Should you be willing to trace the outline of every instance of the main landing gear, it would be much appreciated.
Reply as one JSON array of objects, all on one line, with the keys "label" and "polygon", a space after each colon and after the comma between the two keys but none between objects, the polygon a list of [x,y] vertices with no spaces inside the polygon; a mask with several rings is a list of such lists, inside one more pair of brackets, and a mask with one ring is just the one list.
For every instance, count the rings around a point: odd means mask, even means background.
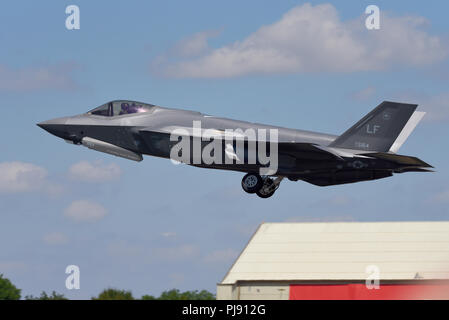
[{"label": "main landing gear", "polygon": [[259,197],[264,198],[268,198],[272,196],[279,187],[281,181],[282,181],[283,177],[277,177],[273,179],[267,176],[261,176],[256,173],[248,173],[243,177],[242,182],[242,187],[244,191],[251,194],[256,193]]}]

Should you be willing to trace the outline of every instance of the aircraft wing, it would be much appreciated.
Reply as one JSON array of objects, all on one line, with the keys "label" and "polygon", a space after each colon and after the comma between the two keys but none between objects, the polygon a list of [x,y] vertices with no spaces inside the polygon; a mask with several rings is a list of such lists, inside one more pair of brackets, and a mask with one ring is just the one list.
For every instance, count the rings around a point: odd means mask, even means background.
[{"label": "aircraft wing", "polygon": [[343,160],[342,156],[345,156],[339,153],[338,150],[315,144],[309,143],[283,142],[279,142],[278,145],[278,153],[287,155],[291,156],[295,158],[303,159],[318,160]]},{"label": "aircraft wing", "polygon": [[[287,155],[296,158],[314,160],[343,160],[343,157],[353,157],[356,155],[348,151],[344,151],[337,148],[331,148],[311,143],[291,142],[278,142],[277,145],[279,155]],[[155,128],[150,127],[138,130],[145,135],[150,133],[171,135],[177,129],[182,129],[175,133],[179,136],[194,137],[200,138],[204,137],[204,129],[199,132],[193,132],[192,127],[175,127]],[[224,141],[225,138],[225,132],[221,130],[211,129],[213,134],[216,136],[221,136]],[[238,138],[248,140],[248,137],[234,133],[234,138]],[[256,141],[249,141],[250,142],[258,142]]]}]

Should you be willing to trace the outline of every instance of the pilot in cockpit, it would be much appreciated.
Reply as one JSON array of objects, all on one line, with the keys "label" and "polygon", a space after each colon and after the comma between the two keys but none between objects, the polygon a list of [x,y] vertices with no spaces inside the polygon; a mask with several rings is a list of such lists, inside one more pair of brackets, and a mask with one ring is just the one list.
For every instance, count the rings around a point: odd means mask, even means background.
[{"label": "pilot in cockpit", "polygon": [[132,105],[128,105],[130,104],[125,102],[123,103],[121,103],[121,110],[119,114],[120,115],[126,114],[130,114],[134,113],[139,112],[139,106],[137,106],[133,101]]}]

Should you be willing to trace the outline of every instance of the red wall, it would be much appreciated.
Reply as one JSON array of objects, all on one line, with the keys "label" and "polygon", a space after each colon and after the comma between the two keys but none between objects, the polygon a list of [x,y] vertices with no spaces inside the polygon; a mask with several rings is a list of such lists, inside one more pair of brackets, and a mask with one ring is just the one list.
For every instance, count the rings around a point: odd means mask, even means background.
[{"label": "red wall", "polygon": [[381,284],[380,288],[370,290],[363,284],[332,284],[326,285],[320,284],[294,285],[290,285],[290,290],[289,299],[292,300],[393,300],[416,299],[449,299],[449,283],[439,284]]}]

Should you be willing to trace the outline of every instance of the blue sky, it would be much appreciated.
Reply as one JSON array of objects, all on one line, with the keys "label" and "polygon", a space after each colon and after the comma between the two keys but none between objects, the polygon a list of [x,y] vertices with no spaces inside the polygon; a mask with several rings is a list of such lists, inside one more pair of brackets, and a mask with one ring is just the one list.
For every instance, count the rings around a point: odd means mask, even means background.
[{"label": "blue sky", "polygon": [[[260,222],[299,221],[373,221],[448,220],[449,174],[447,167],[449,125],[448,4],[404,1],[342,1],[337,3],[286,1],[179,1],[175,2],[129,1],[116,2],[98,1],[9,1],[0,12],[0,93],[2,110],[0,173],[0,271],[20,288],[23,295],[55,290],[73,298],[90,298],[109,286],[132,290],[136,297],[176,287],[182,290],[207,289],[215,293],[215,288]],[[418,156],[436,167],[437,172],[431,174],[409,173],[378,181],[323,188],[300,182],[284,181],[273,198],[264,200],[245,194],[240,187],[241,174],[174,165],[168,160],[146,157],[142,163],[136,163],[65,143],[37,127],[37,122],[62,116],[79,114],[116,98],[131,99],[171,107],[196,110],[209,114],[294,128],[340,134],[383,100],[395,100],[420,104],[420,109],[429,112],[401,149],[399,153]],[[364,28],[365,9],[368,4],[377,4],[381,11],[380,31],[369,31]],[[81,268],[81,290],[65,289],[65,267],[72,263]],[[80,7],[81,29],[68,31],[65,27],[65,7],[72,4]]]}]

